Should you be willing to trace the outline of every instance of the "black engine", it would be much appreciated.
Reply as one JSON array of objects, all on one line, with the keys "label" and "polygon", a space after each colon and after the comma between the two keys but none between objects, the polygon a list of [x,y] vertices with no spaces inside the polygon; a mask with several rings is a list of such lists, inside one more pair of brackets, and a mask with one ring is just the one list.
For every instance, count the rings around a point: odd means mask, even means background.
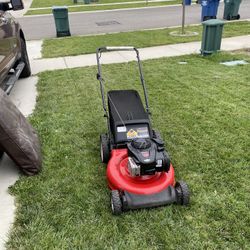
[{"label": "black engine", "polygon": [[165,150],[163,141],[160,139],[134,139],[133,141],[127,144],[128,150],[128,168],[132,176],[152,175],[158,172],[164,172],[162,171],[168,172],[170,165],[170,158]]}]

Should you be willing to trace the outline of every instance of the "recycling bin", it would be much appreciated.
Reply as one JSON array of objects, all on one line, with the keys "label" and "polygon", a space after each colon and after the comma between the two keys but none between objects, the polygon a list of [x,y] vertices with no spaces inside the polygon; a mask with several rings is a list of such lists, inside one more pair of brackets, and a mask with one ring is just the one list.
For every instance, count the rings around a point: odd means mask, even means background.
[{"label": "recycling bin", "polygon": [[183,0],[185,1],[185,5],[191,5],[192,0]]},{"label": "recycling bin", "polygon": [[56,30],[57,37],[70,36],[69,22],[68,15],[68,8],[65,6],[53,6],[52,9],[53,14],[55,22]]},{"label": "recycling bin", "polygon": [[224,0],[224,11],[223,18],[227,20],[235,20],[240,19],[239,11],[240,5],[242,1],[243,0]]},{"label": "recycling bin", "polygon": [[201,0],[202,13],[201,14],[201,21],[205,21],[211,19],[216,19],[219,4],[219,0]]},{"label": "recycling bin", "polygon": [[216,19],[212,19],[210,20],[205,21],[202,23],[203,27],[202,41],[201,48],[201,54],[204,55],[209,55],[214,53],[220,50],[221,45],[222,35],[224,24],[225,22],[221,20]]}]

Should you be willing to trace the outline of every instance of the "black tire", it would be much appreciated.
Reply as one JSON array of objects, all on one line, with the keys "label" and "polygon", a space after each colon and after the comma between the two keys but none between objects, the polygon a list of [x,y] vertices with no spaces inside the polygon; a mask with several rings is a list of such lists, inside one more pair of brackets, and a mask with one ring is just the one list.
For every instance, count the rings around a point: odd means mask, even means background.
[{"label": "black tire", "polygon": [[20,41],[21,39],[21,56],[20,61],[24,62],[25,64],[24,68],[21,74],[20,73],[20,78],[25,78],[30,76],[31,75],[31,71],[30,64],[27,51],[26,46],[25,40],[21,38]]},{"label": "black tire", "polygon": [[178,181],[180,182],[176,182],[175,188],[177,196],[177,204],[182,205],[188,205],[190,200],[190,194],[187,184],[183,181]]},{"label": "black tire", "polygon": [[238,20],[240,19],[240,15],[239,13],[236,17],[237,21]]},{"label": "black tire", "polygon": [[110,158],[110,154],[109,139],[107,135],[108,134],[102,134],[100,137],[100,151],[101,161],[104,163],[108,163],[108,162]]},{"label": "black tire", "polygon": [[115,215],[120,215],[122,212],[122,204],[120,195],[118,190],[112,190],[111,193],[111,204],[112,214]]}]

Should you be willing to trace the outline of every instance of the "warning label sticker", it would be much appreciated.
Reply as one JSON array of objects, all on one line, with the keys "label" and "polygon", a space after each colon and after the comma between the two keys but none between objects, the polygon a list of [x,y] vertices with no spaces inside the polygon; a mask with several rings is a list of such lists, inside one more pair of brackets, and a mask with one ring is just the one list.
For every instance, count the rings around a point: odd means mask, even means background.
[{"label": "warning label sticker", "polygon": [[149,137],[148,128],[146,127],[142,127],[137,129],[138,138],[145,138]]},{"label": "warning label sticker", "polygon": [[118,134],[119,133],[123,133],[127,131],[126,127],[124,126],[118,126],[117,129]]},{"label": "warning label sticker", "polygon": [[127,139],[131,139],[136,138],[138,134],[137,131],[133,130],[135,129],[130,129],[127,133]]},{"label": "warning label sticker", "polygon": [[141,127],[137,128],[133,128],[129,129],[129,130],[126,135],[127,135],[127,139],[142,138],[149,138],[149,134],[148,129],[147,127]]}]

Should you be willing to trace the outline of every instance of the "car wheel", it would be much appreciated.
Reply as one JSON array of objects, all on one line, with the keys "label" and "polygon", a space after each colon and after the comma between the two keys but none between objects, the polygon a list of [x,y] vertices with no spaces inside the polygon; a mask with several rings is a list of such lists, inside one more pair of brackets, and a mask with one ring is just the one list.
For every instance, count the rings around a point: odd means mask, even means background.
[{"label": "car wheel", "polygon": [[30,77],[29,76],[31,75],[31,71],[30,64],[27,51],[25,40],[21,38],[21,57],[20,61],[24,62],[25,64],[25,65],[21,74],[20,73],[20,78]]}]

